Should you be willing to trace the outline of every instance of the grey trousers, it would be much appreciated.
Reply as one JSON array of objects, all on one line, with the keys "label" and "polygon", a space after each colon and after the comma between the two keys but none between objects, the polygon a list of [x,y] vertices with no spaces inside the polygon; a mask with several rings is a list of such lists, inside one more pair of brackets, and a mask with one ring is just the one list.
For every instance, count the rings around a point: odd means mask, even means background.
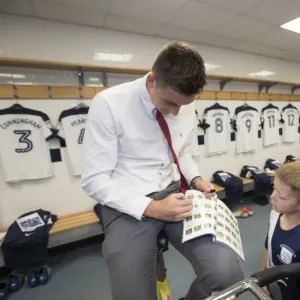
[{"label": "grey trousers", "polygon": [[[237,256],[232,250],[222,245],[213,242],[211,236],[207,236],[182,243],[183,222],[172,223],[164,222],[149,218],[144,218],[141,222],[132,217],[104,206],[102,209],[102,220],[105,236],[102,249],[104,257],[108,266],[113,300],[135,300],[139,299],[148,300],[156,300],[156,266],[157,236],[160,231],[163,230],[171,243],[181,254],[187,258],[193,267],[196,275],[196,278],[192,284],[186,296],[185,300],[201,300],[211,295],[212,291],[220,291],[237,282],[243,279],[243,275],[239,263]],[[162,199],[173,193],[180,192],[180,184],[177,182],[171,184],[168,188],[160,192],[154,193],[148,196],[155,200]]]}]

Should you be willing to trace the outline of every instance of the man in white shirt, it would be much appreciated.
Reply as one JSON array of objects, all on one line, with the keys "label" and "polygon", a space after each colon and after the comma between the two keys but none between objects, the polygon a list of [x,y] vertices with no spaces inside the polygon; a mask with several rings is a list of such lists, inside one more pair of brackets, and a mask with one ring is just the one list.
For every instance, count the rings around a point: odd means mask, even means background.
[{"label": "man in white shirt", "polygon": [[86,193],[102,205],[102,219],[105,235],[102,251],[108,266],[113,300],[131,300],[135,299],[152,300],[156,299],[156,242],[158,233],[163,230],[174,247],[184,255],[193,265],[197,277],[184,300],[204,299],[214,291],[222,290],[243,278],[236,254],[228,248],[213,242],[211,237],[205,237],[182,243],[183,219],[191,215],[192,202],[181,193],[190,186],[210,195],[214,186],[201,178],[192,156],[192,143],[195,120],[194,98],[206,83],[204,62],[199,53],[191,47],[182,43],[170,43],[161,50],[150,72],[143,78],[108,89],[96,95],[89,110],[84,143],[84,170],[82,176],[82,186]]}]

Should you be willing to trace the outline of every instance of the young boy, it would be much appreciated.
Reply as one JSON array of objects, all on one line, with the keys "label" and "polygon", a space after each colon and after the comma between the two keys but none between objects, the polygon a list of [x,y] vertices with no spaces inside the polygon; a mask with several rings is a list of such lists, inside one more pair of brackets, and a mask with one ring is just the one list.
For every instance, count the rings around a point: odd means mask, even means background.
[{"label": "young boy", "polygon": [[[300,262],[300,162],[293,162],[284,165],[276,170],[274,185],[274,190],[271,196],[271,200],[273,209],[270,216],[269,229],[268,235],[266,241],[266,250],[262,258],[261,270],[275,266],[297,262]],[[270,285],[266,291],[276,300],[300,300],[300,279],[289,277]]]}]

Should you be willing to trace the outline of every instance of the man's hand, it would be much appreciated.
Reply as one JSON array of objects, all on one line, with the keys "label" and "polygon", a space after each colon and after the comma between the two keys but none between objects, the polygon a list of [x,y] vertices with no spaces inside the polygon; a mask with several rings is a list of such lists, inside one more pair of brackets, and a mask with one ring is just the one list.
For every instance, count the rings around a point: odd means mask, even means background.
[{"label": "man's hand", "polygon": [[172,194],[163,200],[157,201],[154,200],[150,202],[146,209],[144,213],[145,216],[164,221],[177,222],[182,220],[192,215],[192,200],[187,198],[181,193],[175,193],[177,194]]},{"label": "man's hand", "polygon": [[214,185],[210,182],[200,179],[196,180],[195,181],[193,187],[195,189],[201,191],[205,193],[205,195],[209,197],[214,196],[215,192],[211,192],[214,191]]},{"label": "man's hand", "polygon": [[267,287],[265,287],[267,286],[263,287],[264,292],[269,296],[271,296],[269,291]]}]

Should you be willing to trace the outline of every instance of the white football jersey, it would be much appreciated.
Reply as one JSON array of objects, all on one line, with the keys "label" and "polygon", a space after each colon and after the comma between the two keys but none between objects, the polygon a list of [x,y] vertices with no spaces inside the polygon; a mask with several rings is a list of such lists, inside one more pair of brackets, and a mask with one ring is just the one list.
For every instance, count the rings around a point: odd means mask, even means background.
[{"label": "white football jersey", "polygon": [[255,150],[257,146],[258,132],[258,128],[260,124],[259,118],[259,114],[256,108],[252,107],[248,105],[243,105],[236,108],[235,112],[234,121],[234,125],[236,132],[236,152],[241,153],[253,151]]},{"label": "white football jersey", "polygon": [[289,104],[282,109],[283,128],[283,142],[295,142],[297,138],[298,134],[299,118],[299,114],[298,109],[294,106],[290,104]]},{"label": "white football jersey", "polygon": [[279,108],[271,104],[268,105],[262,109],[261,115],[261,119],[263,126],[263,146],[267,146],[278,143],[279,141],[279,122],[281,118]]},{"label": "white football jersey", "polygon": [[66,110],[61,113],[59,117],[58,126],[59,132],[59,136],[65,138],[67,151],[68,156],[70,165],[71,173],[74,177],[75,176],[81,175],[83,167],[83,142],[89,107],[83,107],[79,108],[74,108]]},{"label": "white football jersey", "polygon": [[5,181],[10,182],[16,182],[25,180],[29,180],[45,178],[52,176],[50,152],[46,139],[52,135],[51,129],[51,124],[48,116],[43,112],[22,107],[16,108],[13,106],[6,109],[0,110],[0,161]]},{"label": "white football jersey", "polygon": [[205,131],[205,143],[206,153],[209,155],[219,154],[222,153],[226,153],[228,150],[230,138],[230,113],[227,107],[222,106],[218,104],[213,104],[215,105],[209,107],[205,109],[203,119],[203,124],[207,124],[208,127]]}]

